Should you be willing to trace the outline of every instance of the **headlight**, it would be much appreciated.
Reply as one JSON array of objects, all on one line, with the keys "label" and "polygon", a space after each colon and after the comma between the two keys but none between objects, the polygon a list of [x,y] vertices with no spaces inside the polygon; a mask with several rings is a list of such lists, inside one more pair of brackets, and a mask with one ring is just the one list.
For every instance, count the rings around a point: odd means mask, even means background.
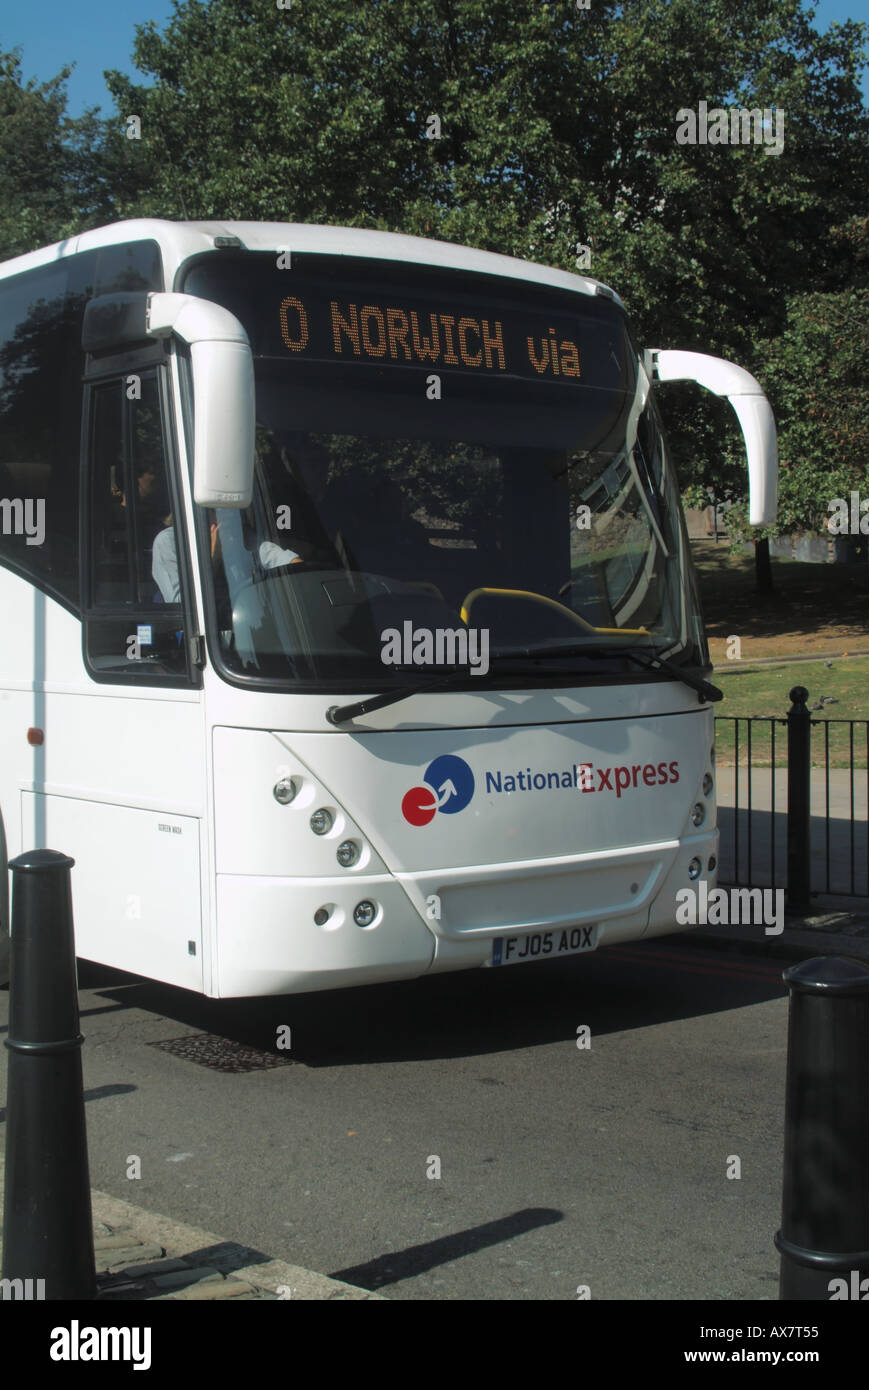
[{"label": "headlight", "polygon": [[275,798],[280,804],[285,805],[291,803],[297,794],[297,788],[292,778],[284,778],[275,784],[273,790],[273,794]]}]

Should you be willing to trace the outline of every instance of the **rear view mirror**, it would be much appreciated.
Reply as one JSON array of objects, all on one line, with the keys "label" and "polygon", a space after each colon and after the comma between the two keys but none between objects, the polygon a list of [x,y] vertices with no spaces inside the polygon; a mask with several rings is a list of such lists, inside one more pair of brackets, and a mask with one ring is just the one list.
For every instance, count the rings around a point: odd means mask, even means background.
[{"label": "rear view mirror", "polygon": [[231,312],[209,301],[182,294],[151,293],[148,297],[147,336],[162,338],[173,334],[190,346],[194,400],[194,501],[203,507],[245,509],[252,499],[255,427],[255,393],[252,355],[245,330]]},{"label": "rear view mirror", "polygon": [[745,442],[749,475],[750,525],[764,525],[773,522],[776,516],[778,460],[775,422],[771,408],[759,384],[751,374],[731,362],[708,355],[689,351],[647,349],[643,357],[649,379],[661,381],[692,381],[727,399],[737,414]]}]

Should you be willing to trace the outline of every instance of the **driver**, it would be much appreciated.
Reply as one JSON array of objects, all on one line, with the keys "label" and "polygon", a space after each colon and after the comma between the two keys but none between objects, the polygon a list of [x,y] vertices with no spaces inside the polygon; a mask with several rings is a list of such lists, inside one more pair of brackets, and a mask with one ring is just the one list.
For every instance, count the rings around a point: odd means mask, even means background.
[{"label": "driver", "polygon": [[297,552],[283,547],[272,541],[263,541],[259,547],[259,556],[260,562],[264,568],[270,569],[293,563],[302,563],[302,558]]},{"label": "driver", "polygon": [[[164,602],[168,604],[179,603],[181,597],[173,519],[169,516],[164,527],[154,540],[152,554],[152,575]],[[301,562],[299,554],[272,541],[262,541],[258,551],[260,563],[264,569],[274,569],[281,566]],[[220,536],[220,523],[216,518],[210,522],[210,548],[212,561],[216,564],[221,557]]]},{"label": "driver", "polygon": [[[263,569],[272,569],[292,563],[301,563],[301,556],[295,551],[282,546],[271,540],[264,540],[259,544],[257,553]],[[221,541],[221,530],[222,520],[215,512],[210,523],[210,549],[212,562],[216,565],[223,559]]]}]

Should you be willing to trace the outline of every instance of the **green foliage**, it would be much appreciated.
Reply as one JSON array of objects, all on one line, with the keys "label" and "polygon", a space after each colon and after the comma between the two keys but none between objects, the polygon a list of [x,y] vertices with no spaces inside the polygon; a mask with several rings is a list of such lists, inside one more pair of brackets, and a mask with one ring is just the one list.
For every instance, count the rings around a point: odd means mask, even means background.
[{"label": "green foliage", "polygon": [[769,348],[771,397],[779,429],[780,477],[779,530],[825,530],[829,517],[828,504],[834,497],[848,499],[851,490],[857,490],[863,498],[869,497],[869,418],[866,407],[867,362],[869,358],[869,287],[835,293],[800,295],[790,302],[786,330]]},{"label": "green foliage", "polygon": [[112,218],[112,208],[99,162],[104,130],[94,110],[75,120],[67,118],[64,85],[71,69],[67,67],[45,84],[22,80],[20,54],[15,51],[0,55],[0,261],[21,254]]},{"label": "green foliage", "polygon": [[65,100],[61,88],[69,69],[64,69],[58,77],[45,84],[22,83],[18,53],[0,55],[0,254],[4,259],[54,239],[63,223],[69,192],[66,182],[62,128]]}]

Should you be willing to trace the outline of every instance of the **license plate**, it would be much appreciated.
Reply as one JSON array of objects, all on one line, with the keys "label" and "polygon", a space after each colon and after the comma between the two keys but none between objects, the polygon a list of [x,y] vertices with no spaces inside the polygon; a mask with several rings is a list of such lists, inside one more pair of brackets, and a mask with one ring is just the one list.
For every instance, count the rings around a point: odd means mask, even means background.
[{"label": "license plate", "polygon": [[599,929],[597,925],[560,929],[494,938],[491,965],[497,966],[521,963],[534,959],[553,958],[595,949],[598,943]]}]

